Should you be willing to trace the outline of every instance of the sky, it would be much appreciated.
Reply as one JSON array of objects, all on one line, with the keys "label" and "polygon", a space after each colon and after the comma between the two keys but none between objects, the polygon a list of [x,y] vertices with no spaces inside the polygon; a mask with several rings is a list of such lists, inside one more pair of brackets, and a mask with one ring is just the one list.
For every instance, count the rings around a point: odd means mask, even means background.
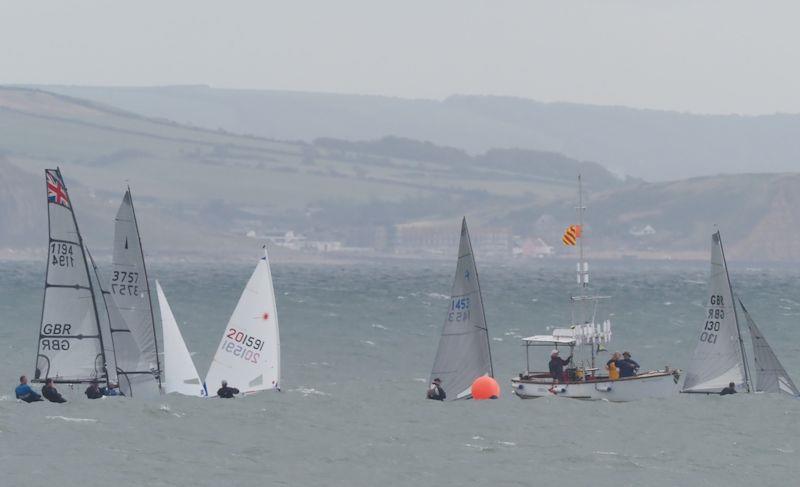
[{"label": "sky", "polygon": [[33,2],[0,1],[0,84],[47,84],[144,86],[200,83],[216,87],[388,95],[409,98],[443,98],[453,94],[481,94],[518,96],[544,101],[561,101],[709,113],[800,113],[800,55],[799,2],[780,0],[765,2],[733,0],[605,0],[543,1],[411,0],[225,1],[187,0],[119,2],[104,0],[41,0]]}]

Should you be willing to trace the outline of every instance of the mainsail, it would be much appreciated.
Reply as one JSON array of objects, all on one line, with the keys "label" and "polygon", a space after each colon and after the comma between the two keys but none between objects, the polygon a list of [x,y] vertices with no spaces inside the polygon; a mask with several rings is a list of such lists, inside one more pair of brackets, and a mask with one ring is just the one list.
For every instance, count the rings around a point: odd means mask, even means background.
[{"label": "mainsail", "polygon": [[265,254],[259,261],[243,292],[226,328],[207,375],[206,383],[209,387],[218,388],[222,380],[226,380],[230,386],[237,388],[244,394],[267,389],[280,389],[280,345],[277,310],[270,267],[266,247]]},{"label": "mainsail", "polygon": [[476,267],[465,217],[462,224],[457,266],[451,294],[451,302],[445,319],[439,344],[430,379],[440,378],[448,400],[470,397],[470,388],[475,379],[484,375],[493,376],[489,339]]},{"label": "mainsail", "polygon": [[175,392],[180,394],[192,396],[206,396],[205,389],[181,334],[177,323],[161,287],[157,280],[156,283],[157,296],[161,315],[164,349],[164,388],[167,393]]},{"label": "mainsail", "polygon": [[108,381],[106,353],[101,327],[98,303],[86,248],[78,228],[71,201],[59,169],[46,169],[46,179],[49,232],[48,260],[34,379],[41,382],[50,377],[58,382],[88,382],[94,379]]},{"label": "mainsail", "polygon": [[731,382],[735,383],[738,389],[743,387],[749,391],[749,385],[743,347],[726,263],[720,235],[717,231],[712,237],[710,283],[704,318],[700,327],[697,346],[687,371],[682,392],[718,393]]},{"label": "mainsail", "polygon": [[109,312],[112,324],[111,328],[119,374],[124,376],[134,389],[140,392],[150,390],[155,393],[161,387],[160,366],[150,291],[138,227],[130,191],[128,188],[116,216],[112,268],[109,286]]},{"label": "mainsail", "polygon": [[741,301],[742,300],[738,300],[746,318],[752,341],[756,375],[755,390],[758,392],[767,392],[771,393],[782,392],[793,395],[798,395],[800,393],[755,323]]}]

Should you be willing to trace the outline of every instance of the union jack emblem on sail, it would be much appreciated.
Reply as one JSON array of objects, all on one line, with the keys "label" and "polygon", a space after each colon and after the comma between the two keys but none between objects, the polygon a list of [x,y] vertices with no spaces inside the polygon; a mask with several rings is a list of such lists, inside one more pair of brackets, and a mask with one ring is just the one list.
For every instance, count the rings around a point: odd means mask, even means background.
[{"label": "union jack emblem on sail", "polygon": [[48,170],[46,172],[47,196],[48,202],[60,205],[71,209],[69,199],[66,188],[59,174],[56,170]]}]

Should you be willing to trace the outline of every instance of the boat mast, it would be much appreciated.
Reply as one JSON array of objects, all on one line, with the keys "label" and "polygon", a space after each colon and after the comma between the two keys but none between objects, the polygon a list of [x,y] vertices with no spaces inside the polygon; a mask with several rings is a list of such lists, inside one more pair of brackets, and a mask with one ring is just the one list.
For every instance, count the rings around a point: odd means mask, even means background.
[{"label": "boat mast", "polygon": [[[482,304],[481,308],[483,316],[484,330],[486,335],[487,347],[489,359],[490,372],[489,375],[490,377],[494,377],[493,368],[493,363],[491,353],[491,344],[488,331],[488,325],[486,321],[485,313],[486,312]],[[475,274],[476,285],[480,296],[481,290],[478,275],[477,266],[473,265],[473,270]],[[467,231],[466,235],[470,251],[471,257],[473,260],[473,264],[474,264],[474,255],[471,243],[471,239],[468,230]],[[482,302],[482,296],[480,298]],[[465,216],[464,221],[465,223]]]},{"label": "boat mast", "polygon": [[137,220],[130,190],[130,186],[128,186],[127,190],[131,203],[131,208],[139,245],[144,273],[145,281],[147,288],[147,295],[150,306],[151,321],[153,329],[157,372],[156,377],[158,384],[159,391],[162,395],[164,393],[161,376],[162,372],[158,351],[158,344],[157,335],[155,327],[155,323],[152,299],[150,291],[146,265],[144,257],[140,234]]},{"label": "boat mast", "polygon": [[[81,250],[84,262],[88,285],[92,301],[93,309],[97,327],[98,336],[100,343],[100,351],[103,363],[103,370],[105,373],[106,385],[109,386],[109,375],[107,367],[107,361],[97,303],[94,287],[92,283],[91,274],[89,267],[89,261],[87,258],[87,252],[82,235],[79,229],[72,201],[70,199],[70,211],[77,234],[79,246]],[[64,187],[67,192],[67,187],[59,168],[57,166],[56,171],[60,180]]]},{"label": "boat mast", "polygon": [[[579,254],[579,260],[576,267],[576,271],[577,282],[581,290],[581,295],[572,298],[573,302],[578,301],[579,307],[578,320],[573,319],[575,325],[584,326],[587,322],[587,317],[586,304],[591,298],[585,293],[588,287],[589,279],[588,264],[585,260],[583,242],[584,238],[584,213],[586,208],[583,203],[582,178],[580,174],[578,176],[578,205],[576,208],[579,232],[578,242]],[[591,353],[591,367],[593,370],[596,366],[596,352],[593,338],[590,345]]]},{"label": "boat mast", "polygon": [[734,299],[733,305],[734,317],[741,355],[745,378],[745,385],[747,393],[752,392],[749,366],[748,362],[743,338],[742,337],[735,299],[734,296],[727,266],[727,261],[725,257],[724,250],[719,229],[717,235],[719,242],[723,262],[725,266],[725,272],[731,298]]}]

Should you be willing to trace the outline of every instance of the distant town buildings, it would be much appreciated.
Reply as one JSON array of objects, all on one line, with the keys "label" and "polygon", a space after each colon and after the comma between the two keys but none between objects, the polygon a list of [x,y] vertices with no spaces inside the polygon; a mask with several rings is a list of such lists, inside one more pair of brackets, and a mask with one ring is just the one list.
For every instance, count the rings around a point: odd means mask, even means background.
[{"label": "distant town buildings", "polygon": [[[303,252],[318,253],[335,253],[352,252],[391,254],[403,256],[452,256],[458,247],[460,234],[458,226],[446,223],[430,221],[400,224],[389,227],[376,227],[370,230],[360,227],[354,230],[353,238],[346,242],[338,240],[315,239],[293,230],[270,232],[259,234],[255,230],[246,231],[247,237],[263,240],[272,245]],[[510,228],[500,227],[474,227],[471,231],[472,245],[476,252],[487,258],[542,258],[554,255],[554,249],[541,238],[525,236],[513,235]]]}]

